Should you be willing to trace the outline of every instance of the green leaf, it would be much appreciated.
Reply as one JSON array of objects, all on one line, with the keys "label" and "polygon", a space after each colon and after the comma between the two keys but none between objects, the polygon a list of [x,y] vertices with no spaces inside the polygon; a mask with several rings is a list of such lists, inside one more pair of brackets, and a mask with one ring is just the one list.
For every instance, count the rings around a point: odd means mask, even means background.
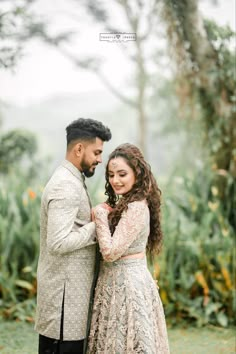
[{"label": "green leaf", "polygon": [[31,266],[27,266],[23,268],[22,271],[23,273],[27,273],[32,272],[32,267]]},{"label": "green leaf", "polygon": [[30,291],[33,290],[33,285],[30,283],[24,280],[16,280],[15,283],[16,285],[22,288],[26,289]]},{"label": "green leaf", "polygon": [[226,316],[223,312],[219,312],[217,315],[217,320],[219,324],[223,327],[227,327],[228,323],[228,320]]}]

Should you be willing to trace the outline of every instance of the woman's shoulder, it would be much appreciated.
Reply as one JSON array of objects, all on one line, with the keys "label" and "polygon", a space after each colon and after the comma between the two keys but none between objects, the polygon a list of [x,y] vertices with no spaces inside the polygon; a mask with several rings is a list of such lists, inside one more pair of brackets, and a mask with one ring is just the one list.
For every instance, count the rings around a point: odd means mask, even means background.
[{"label": "woman's shoulder", "polygon": [[149,210],[146,199],[142,199],[144,200],[139,200],[128,203],[128,209],[133,210],[139,210],[143,211],[145,210]]}]

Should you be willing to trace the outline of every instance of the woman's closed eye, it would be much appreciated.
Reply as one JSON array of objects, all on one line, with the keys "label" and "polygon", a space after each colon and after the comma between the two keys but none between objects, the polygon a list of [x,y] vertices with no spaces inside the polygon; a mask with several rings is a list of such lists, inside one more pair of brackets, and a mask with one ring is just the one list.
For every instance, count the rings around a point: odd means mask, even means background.
[{"label": "woman's closed eye", "polygon": [[[117,175],[119,176],[117,177],[124,177],[128,174],[126,173],[122,173]],[[107,176],[110,178],[114,178],[114,175],[110,174]]]}]

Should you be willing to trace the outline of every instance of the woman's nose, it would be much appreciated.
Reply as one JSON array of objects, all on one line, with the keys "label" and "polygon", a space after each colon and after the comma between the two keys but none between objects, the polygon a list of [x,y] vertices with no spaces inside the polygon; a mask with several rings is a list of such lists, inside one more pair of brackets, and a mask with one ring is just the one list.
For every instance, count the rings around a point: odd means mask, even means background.
[{"label": "woman's nose", "polygon": [[116,184],[119,180],[118,176],[114,176],[113,179],[113,183]]}]

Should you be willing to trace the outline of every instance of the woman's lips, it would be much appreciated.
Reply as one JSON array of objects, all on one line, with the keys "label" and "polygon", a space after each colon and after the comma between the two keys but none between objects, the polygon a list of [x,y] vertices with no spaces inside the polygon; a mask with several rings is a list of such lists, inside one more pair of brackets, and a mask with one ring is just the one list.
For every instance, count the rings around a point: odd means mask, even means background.
[{"label": "woman's lips", "polygon": [[123,186],[115,186],[113,187],[115,190],[119,190],[123,188]]}]

